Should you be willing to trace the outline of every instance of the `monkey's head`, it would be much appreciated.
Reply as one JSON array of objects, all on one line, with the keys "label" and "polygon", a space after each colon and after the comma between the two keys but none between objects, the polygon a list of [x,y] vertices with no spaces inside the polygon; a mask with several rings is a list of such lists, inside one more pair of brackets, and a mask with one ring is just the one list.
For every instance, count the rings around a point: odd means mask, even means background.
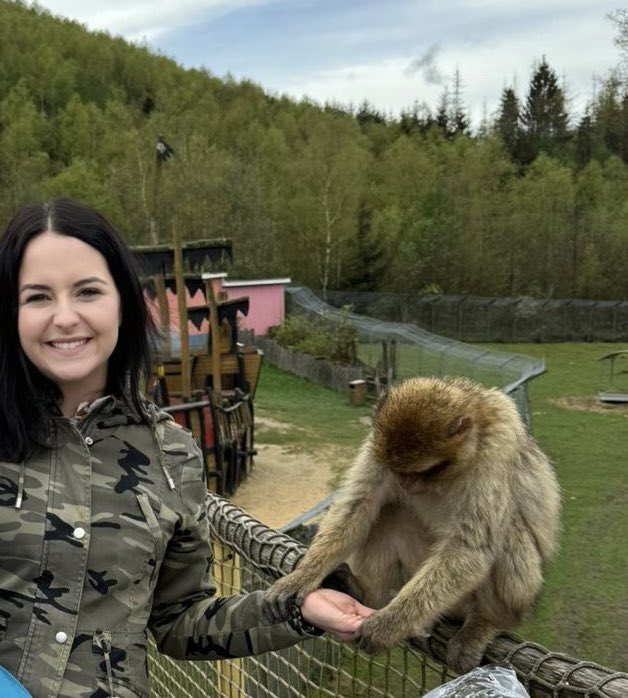
[{"label": "monkey's head", "polygon": [[372,444],[373,454],[377,460],[398,475],[443,475],[459,462],[471,458],[476,445],[477,422],[473,406],[474,398],[480,388],[466,379],[414,378],[395,385],[381,397],[374,414],[372,432]]}]

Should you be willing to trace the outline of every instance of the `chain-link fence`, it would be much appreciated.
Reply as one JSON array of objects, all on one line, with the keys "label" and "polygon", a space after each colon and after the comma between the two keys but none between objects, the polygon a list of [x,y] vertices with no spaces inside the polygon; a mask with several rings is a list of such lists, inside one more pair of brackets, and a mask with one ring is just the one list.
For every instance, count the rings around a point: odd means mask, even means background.
[{"label": "chain-link fence", "polygon": [[433,333],[468,342],[517,342],[604,341],[615,342],[628,341],[628,300],[540,299],[529,297],[493,298],[472,296],[438,295],[415,296],[407,294],[328,291],[326,300],[336,308],[348,307],[356,313],[383,320],[415,324]]},{"label": "chain-link fence", "polygon": [[[456,628],[440,622],[428,638],[419,645],[404,645],[374,659],[347,645],[342,645],[326,637],[308,640],[289,649],[244,659],[209,662],[180,662],[157,654],[153,647],[149,656],[153,698],[206,698],[210,695],[225,698],[349,698],[358,697],[385,698],[419,698],[427,691],[453,677],[445,665],[446,644]],[[273,579],[291,571],[304,553],[304,547],[286,534],[268,528],[225,499],[215,495],[209,499],[208,510],[216,557],[214,572],[221,594],[239,593],[266,587]],[[521,641],[513,635],[501,635],[490,644],[485,657],[491,663],[512,665],[532,698],[626,698],[628,694],[628,674],[616,672],[591,662],[582,662],[563,654],[554,653],[536,644]]]}]

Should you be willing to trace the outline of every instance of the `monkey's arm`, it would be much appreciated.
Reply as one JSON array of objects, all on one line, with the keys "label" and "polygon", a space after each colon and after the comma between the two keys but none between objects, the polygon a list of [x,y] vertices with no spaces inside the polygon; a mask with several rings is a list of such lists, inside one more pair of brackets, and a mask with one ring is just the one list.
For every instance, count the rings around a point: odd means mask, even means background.
[{"label": "monkey's arm", "polygon": [[339,491],[336,500],[322,521],[317,533],[296,569],[288,575],[276,581],[267,593],[267,597],[275,603],[284,603],[287,599],[296,597],[298,604],[310,592],[319,587],[324,578],[349,557],[352,551],[364,544],[383,505],[392,496],[390,487],[381,467],[373,461],[367,443],[362,449]]}]

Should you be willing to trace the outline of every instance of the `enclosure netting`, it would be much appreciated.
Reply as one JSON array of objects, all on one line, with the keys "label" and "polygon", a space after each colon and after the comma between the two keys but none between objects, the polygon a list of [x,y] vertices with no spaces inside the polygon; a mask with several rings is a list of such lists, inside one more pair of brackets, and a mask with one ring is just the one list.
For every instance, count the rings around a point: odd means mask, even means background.
[{"label": "enclosure netting", "polygon": [[[499,387],[512,396],[525,420],[529,422],[527,384],[530,379],[544,373],[544,361],[513,353],[492,351],[433,334],[413,324],[383,321],[354,313],[349,310],[335,308],[325,303],[307,288],[299,287],[287,287],[290,314],[304,314],[312,319],[323,318],[339,323],[350,323],[358,332],[357,359],[378,378],[399,380],[421,375],[460,375],[469,377],[485,385]],[[381,375],[387,372],[394,375]]]},{"label": "enclosure netting", "polygon": [[[430,637],[415,645],[409,643],[386,654],[372,658],[348,645],[338,643],[327,637],[311,639],[289,649],[244,659],[209,662],[181,662],[159,655],[151,648],[150,666],[152,695],[158,698],[208,697],[243,698],[349,697],[416,698],[452,677],[444,663],[447,640],[454,631],[453,626],[440,622]],[[284,533],[268,528],[225,499],[213,494],[207,504],[216,557],[214,569],[219,594],[225,595],[264,588],[277,577],[291,571],[304,553],[305,547]],[[628,674],[617,672],[590,662],[584,662],[508,635],[501,635],[491,643],[485,656],[487,662],[512,665],[532,698],[626,698],[628,694]]]},{"label": "enclosure netting", "polygon": [[509,297],[483,297],[468,295],[424,295],[376,292],[326,291],[327,302],[336,307],[351,306],[352,310],[363,315],[416,324],[432,332],[468,342],[591,342],[619,342],[628,340],[628,300],[609,300],[534,298],[529,296]]}]

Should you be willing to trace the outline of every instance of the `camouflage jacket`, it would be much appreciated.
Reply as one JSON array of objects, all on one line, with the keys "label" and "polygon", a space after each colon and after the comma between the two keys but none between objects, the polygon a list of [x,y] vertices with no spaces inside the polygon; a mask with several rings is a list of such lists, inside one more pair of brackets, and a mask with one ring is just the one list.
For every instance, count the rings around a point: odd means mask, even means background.
[{"label": "camouflage jacket", "polygon": [[290,621],[274,624],[267,620],[260,592],[218,599],[211,577],[212,557],[206,511],[206,486],[201,454],[191,435],[176,425],[169,416],[150,406],[152,429],[110,396],[96,401],[81,419],[52,418],[45,442],[25,463],[0,463],[0,663],[20,680],[36,698],[133,698],[149,696],[147,664],[147,630],[151,631],[161,652],[183,659],[213,659],[248,655],[289,646],[303,638],[305,632]]}]

